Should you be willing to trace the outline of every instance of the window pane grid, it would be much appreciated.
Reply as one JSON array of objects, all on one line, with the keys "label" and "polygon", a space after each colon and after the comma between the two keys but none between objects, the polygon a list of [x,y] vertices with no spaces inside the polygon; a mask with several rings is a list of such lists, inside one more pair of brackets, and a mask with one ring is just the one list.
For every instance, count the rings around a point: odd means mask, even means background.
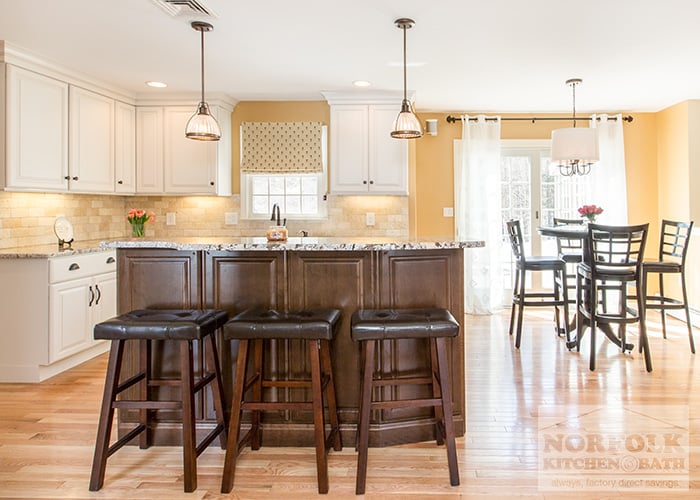
[{"label": "window pane grid", "polygon": [[311,174],[309,175],[251,175],[251,209],[253,215],[265,215],[270,214],[275,203],[279,205],[282,212],[289,215],[304,215],[315,216],[319,214],[318,179],[318,175]]}]

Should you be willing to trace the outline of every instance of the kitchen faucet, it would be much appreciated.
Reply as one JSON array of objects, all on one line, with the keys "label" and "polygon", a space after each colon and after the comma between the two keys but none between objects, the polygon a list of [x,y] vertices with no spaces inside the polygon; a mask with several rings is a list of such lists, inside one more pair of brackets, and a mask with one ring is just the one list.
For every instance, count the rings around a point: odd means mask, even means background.
[{"label": "kitchen faucet", "polygon": [[272,209],[271,221],[276,221],[276,225],[278,226],[282,225],[286,225],[286,218],[284,218],[281,224],[281,217],[280,208],[278,204],[274,202]]}]

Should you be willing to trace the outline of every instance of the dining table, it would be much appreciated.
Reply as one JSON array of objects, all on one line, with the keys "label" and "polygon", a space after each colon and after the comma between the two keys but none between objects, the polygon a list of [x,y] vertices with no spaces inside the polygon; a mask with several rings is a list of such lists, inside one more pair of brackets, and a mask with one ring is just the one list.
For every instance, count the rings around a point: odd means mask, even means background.
[{"label": "dining table", "polygon": [[[588,226],[585,224],[581,225],[571,225],[541,226],[537,227],[538,233],[543,236],[559,238],[578,239],[582,240],[583,258],[583,262],[590,262],[591,258],[586,240],[588,239]],[[578,306],[579,294],[577,293],[577,299],[576,312],[573,316],[569,325],[570,337],[566,344],[569,350],[575,348],[580,349],[580,341],[587,328],[590,328],[590,320],[584,316],[582,319],[583,331],[578,331]],[[621,338],[612,329],[609,324],[603,323],[599,323],[595,326],[604,333],[608,339],[624,351],[633,351],[634,345],[626,342],[623,347]]]}]

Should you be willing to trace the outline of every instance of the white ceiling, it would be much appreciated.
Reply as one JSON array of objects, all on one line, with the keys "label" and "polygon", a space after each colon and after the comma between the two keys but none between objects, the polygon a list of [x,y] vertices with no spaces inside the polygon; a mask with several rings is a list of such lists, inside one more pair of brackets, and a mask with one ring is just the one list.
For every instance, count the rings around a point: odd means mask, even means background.
[{"label": "white ceiling", "polygon": [[[321,91],[361,90],[352,88],[352,80],[371,80],[373,89],[402,89],[402,34],[392,21],[408,16],[417,22],[408,33],[408,86],[415,91],[418,110],[454,112],[571,112],[571,90],[563,83],[574,76],[584,80],[577,92],[578,112],[655,111],[684,100],[700,98],[700,2],[694,0],[317,0],[201,0],[219,15],[210,20],[215,30],[205,35],[207,93],[225,93],[237,100],[321,100]],[[150,0],[0,0],[0,39],[144,97],[158,93],[199,92],[199,34],[188,26],[194,16],[171,17]],[[158,79],[170,84],[163,92],[147,88],[143,82]]]}]

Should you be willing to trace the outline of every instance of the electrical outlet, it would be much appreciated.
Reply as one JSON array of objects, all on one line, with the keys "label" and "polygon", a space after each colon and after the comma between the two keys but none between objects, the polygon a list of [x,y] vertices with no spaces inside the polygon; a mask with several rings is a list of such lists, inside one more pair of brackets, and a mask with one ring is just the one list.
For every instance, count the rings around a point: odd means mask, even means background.
[{"label": "electrical outlet", "polygon": [[366,224],[368,226],[374,226],[375,224],[375,214],[371,212],[369,212],[365,214]]},{"label": "electrical outlet", "polygon": [[168,212],[167,214],[166,212],[166,225],[171,226],[177,225],[176,224],[176,213],[172,212]]},{"label": "electrical outlet", "polygon": [[454,211],[453,207],[443,207],[443,217],[453,217],[454,215]]},{"label": "electrical outlet", "polygon": [[238,223],[238,213],[234,212],[226,212],[225,215],[225,225],[237,225]]}]

